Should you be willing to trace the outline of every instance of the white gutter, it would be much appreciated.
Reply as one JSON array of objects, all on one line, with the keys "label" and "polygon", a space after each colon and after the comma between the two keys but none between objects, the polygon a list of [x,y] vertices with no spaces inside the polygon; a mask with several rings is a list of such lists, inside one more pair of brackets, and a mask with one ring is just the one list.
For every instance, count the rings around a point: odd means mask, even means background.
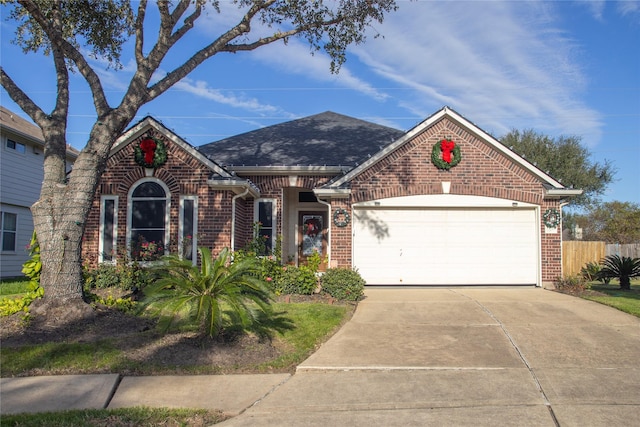
[{"label": "white gutter", "polygon": [[545,194],[546,198],[562,198],[576,196],[583,194],[583,190],[579,189],[568,189],[564,188],[562,189],[550,189],[546,190]]},{"label": "white gutter", "polygon": [[350,197],[351,189],[347,188],[320,188],[313,190],[317,197],[341,198],[346,198]]},{"label": "white gutter", "polygon": [[235,233],[236,211],[236,201],[238,198],[246,196],[249,192],[250,188],[248,186],[243,192],[232,197],[232,207],[231,230],[231,240],[230,244],[231,248],[230,247],[232,254],[235,250]]}]

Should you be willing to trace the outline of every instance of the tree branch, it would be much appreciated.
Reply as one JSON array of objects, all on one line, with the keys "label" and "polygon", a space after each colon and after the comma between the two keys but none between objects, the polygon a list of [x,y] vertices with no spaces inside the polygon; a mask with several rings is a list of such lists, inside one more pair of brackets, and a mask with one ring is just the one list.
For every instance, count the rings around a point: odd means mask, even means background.
[{"label": "tree branch", "polygon": [[47,114],[37,105],[33,102],[27,94],[19,87],[15,83],[8,74],[7,74],[2,66],[0,66],[0,83],[7,92],[12,100],[36,123],[42,128],[41,124],[45,124],[47,122],[48,118]]},{"label": "tree branch", "polygon": [[30,14],[47,35],[52,45],[52,49],[59,49],[64,52],[64,56],[72,60],[89,85],[92,92],[94,104],[98,116],[105,114],[110,108],[105,96],[100,79],[81,53],[70,43],[62,36],[62,33],[52,26],[50,20],[42,14],[38,5],[31,0],[19,0],[19,2]]},{"label": "tree branch", "polygon": [[135,29],[135,55],[136,63],[142,63],[144,59],[143,49],[144,41],[144,35],[143,26],[146,13],[147,0],[140,0],[138,11],[136,18]]}]

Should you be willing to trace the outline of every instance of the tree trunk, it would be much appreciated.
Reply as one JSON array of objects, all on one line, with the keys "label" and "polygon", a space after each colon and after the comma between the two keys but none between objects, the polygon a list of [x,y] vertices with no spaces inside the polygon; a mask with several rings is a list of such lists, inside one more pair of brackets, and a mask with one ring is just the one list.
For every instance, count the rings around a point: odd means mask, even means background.
[{"label": "tree trunk", "polygon": [[[43,299],[34,306],[34,313],[44,316],[47,322],[60,323],[83,319],[93,314],[93,310],[84,300],[81,249],[86,220],[91,209],[96,187],[105,168],[110,148],[116,136],[124,125],[120,121],[119,126],[109,126],[103,122],[98,122],[92,131],[88,144],[78,157],[67,180],[64,176],[64,165],[65,153],[49,153],[45,158],[44,173],[45,177],[39,199],[31,208],[35,229],[40,247],[40,254],[42,263],[41,284],[45,291]],[[59,177],[63,170],[63,178]]]},{"label": "tree trunk", "polygon": [[620,283],[620,289],[623,290],[629,290],[631,289],[630,284],[630,277],[625,275],[623,275],[619,277]]}]

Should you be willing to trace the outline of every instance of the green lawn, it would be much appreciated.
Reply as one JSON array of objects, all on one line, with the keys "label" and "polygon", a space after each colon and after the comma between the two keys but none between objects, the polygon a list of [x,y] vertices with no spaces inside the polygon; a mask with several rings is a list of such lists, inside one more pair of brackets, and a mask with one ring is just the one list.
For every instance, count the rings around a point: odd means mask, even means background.
[{"label": "green lawn", "polygon": [[586,292],[583,298],[598,302],[612,307],[640,318],[640,279],[634,279],[631,283],[631,291],[624,291],[619,289],[619,281],[613,280],[609,285],[605,285],[599,282],[592,282],[589,289],[607,295],[594,295]]},{"label": "green lawn", "polygon": [[108,372],[125,374],[150,375],[174,374],[178,371],[194,374],[214,374],[236,372],[270,372],[274,370],[286,371],[294,368],[307,357],[348,319],[354,310],[352,305],[332,305],[320,303],[276,303],[272,306],[277,314],[272,321],[273,325],[278,332],[274,333],[272,339],[281,351],[278,357],[249,365],[239,363],[231,368],[215,366],[177,366],[152,364],[129,358],[127,351],[121,349],[116,338],[108,338],[95,342],[52,342],[13,348],[4,346],[0,354],[1,373],[2,377],[32,375],[104,373]]},{"label": "green lawn", "polygon": [[25,278],[26,279],[4,280],[0,281],[0,296],[5,296],[14,295],[18,296],[20,294],[27,293],[28,289],[29,280]]},{"label": "green lawn", "polygon": [[102,409],[74,410],[58,412],[7,415],[3,414],[0,418],[0,426],[43,427],[69,427],[84,426],[105,427],[160,426],[172,427],[193,425],[202,426],[215,424],[225,420],[225,416],[218,411],[185,409],[148,408],[135,407],[120,409]]}]

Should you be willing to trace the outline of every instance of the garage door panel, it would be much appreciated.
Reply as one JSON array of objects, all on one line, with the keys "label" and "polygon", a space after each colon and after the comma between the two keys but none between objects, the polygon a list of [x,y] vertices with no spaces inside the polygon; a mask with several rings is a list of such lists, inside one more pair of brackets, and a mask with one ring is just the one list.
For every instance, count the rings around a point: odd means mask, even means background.
[{"label": "garage door panel", "polygon": [[[354,264],[369,284],[487,284],[533,284],[537,283],[538,249],[535,213],[534,209],[520,210],[490,209],[442,209],[415,208],[411,209],[378,209],[354,210]],[[385,234],[372,235],[371,229],[385,229]],[[377,226],[372,228],[368,221],[374,217]]]}]

